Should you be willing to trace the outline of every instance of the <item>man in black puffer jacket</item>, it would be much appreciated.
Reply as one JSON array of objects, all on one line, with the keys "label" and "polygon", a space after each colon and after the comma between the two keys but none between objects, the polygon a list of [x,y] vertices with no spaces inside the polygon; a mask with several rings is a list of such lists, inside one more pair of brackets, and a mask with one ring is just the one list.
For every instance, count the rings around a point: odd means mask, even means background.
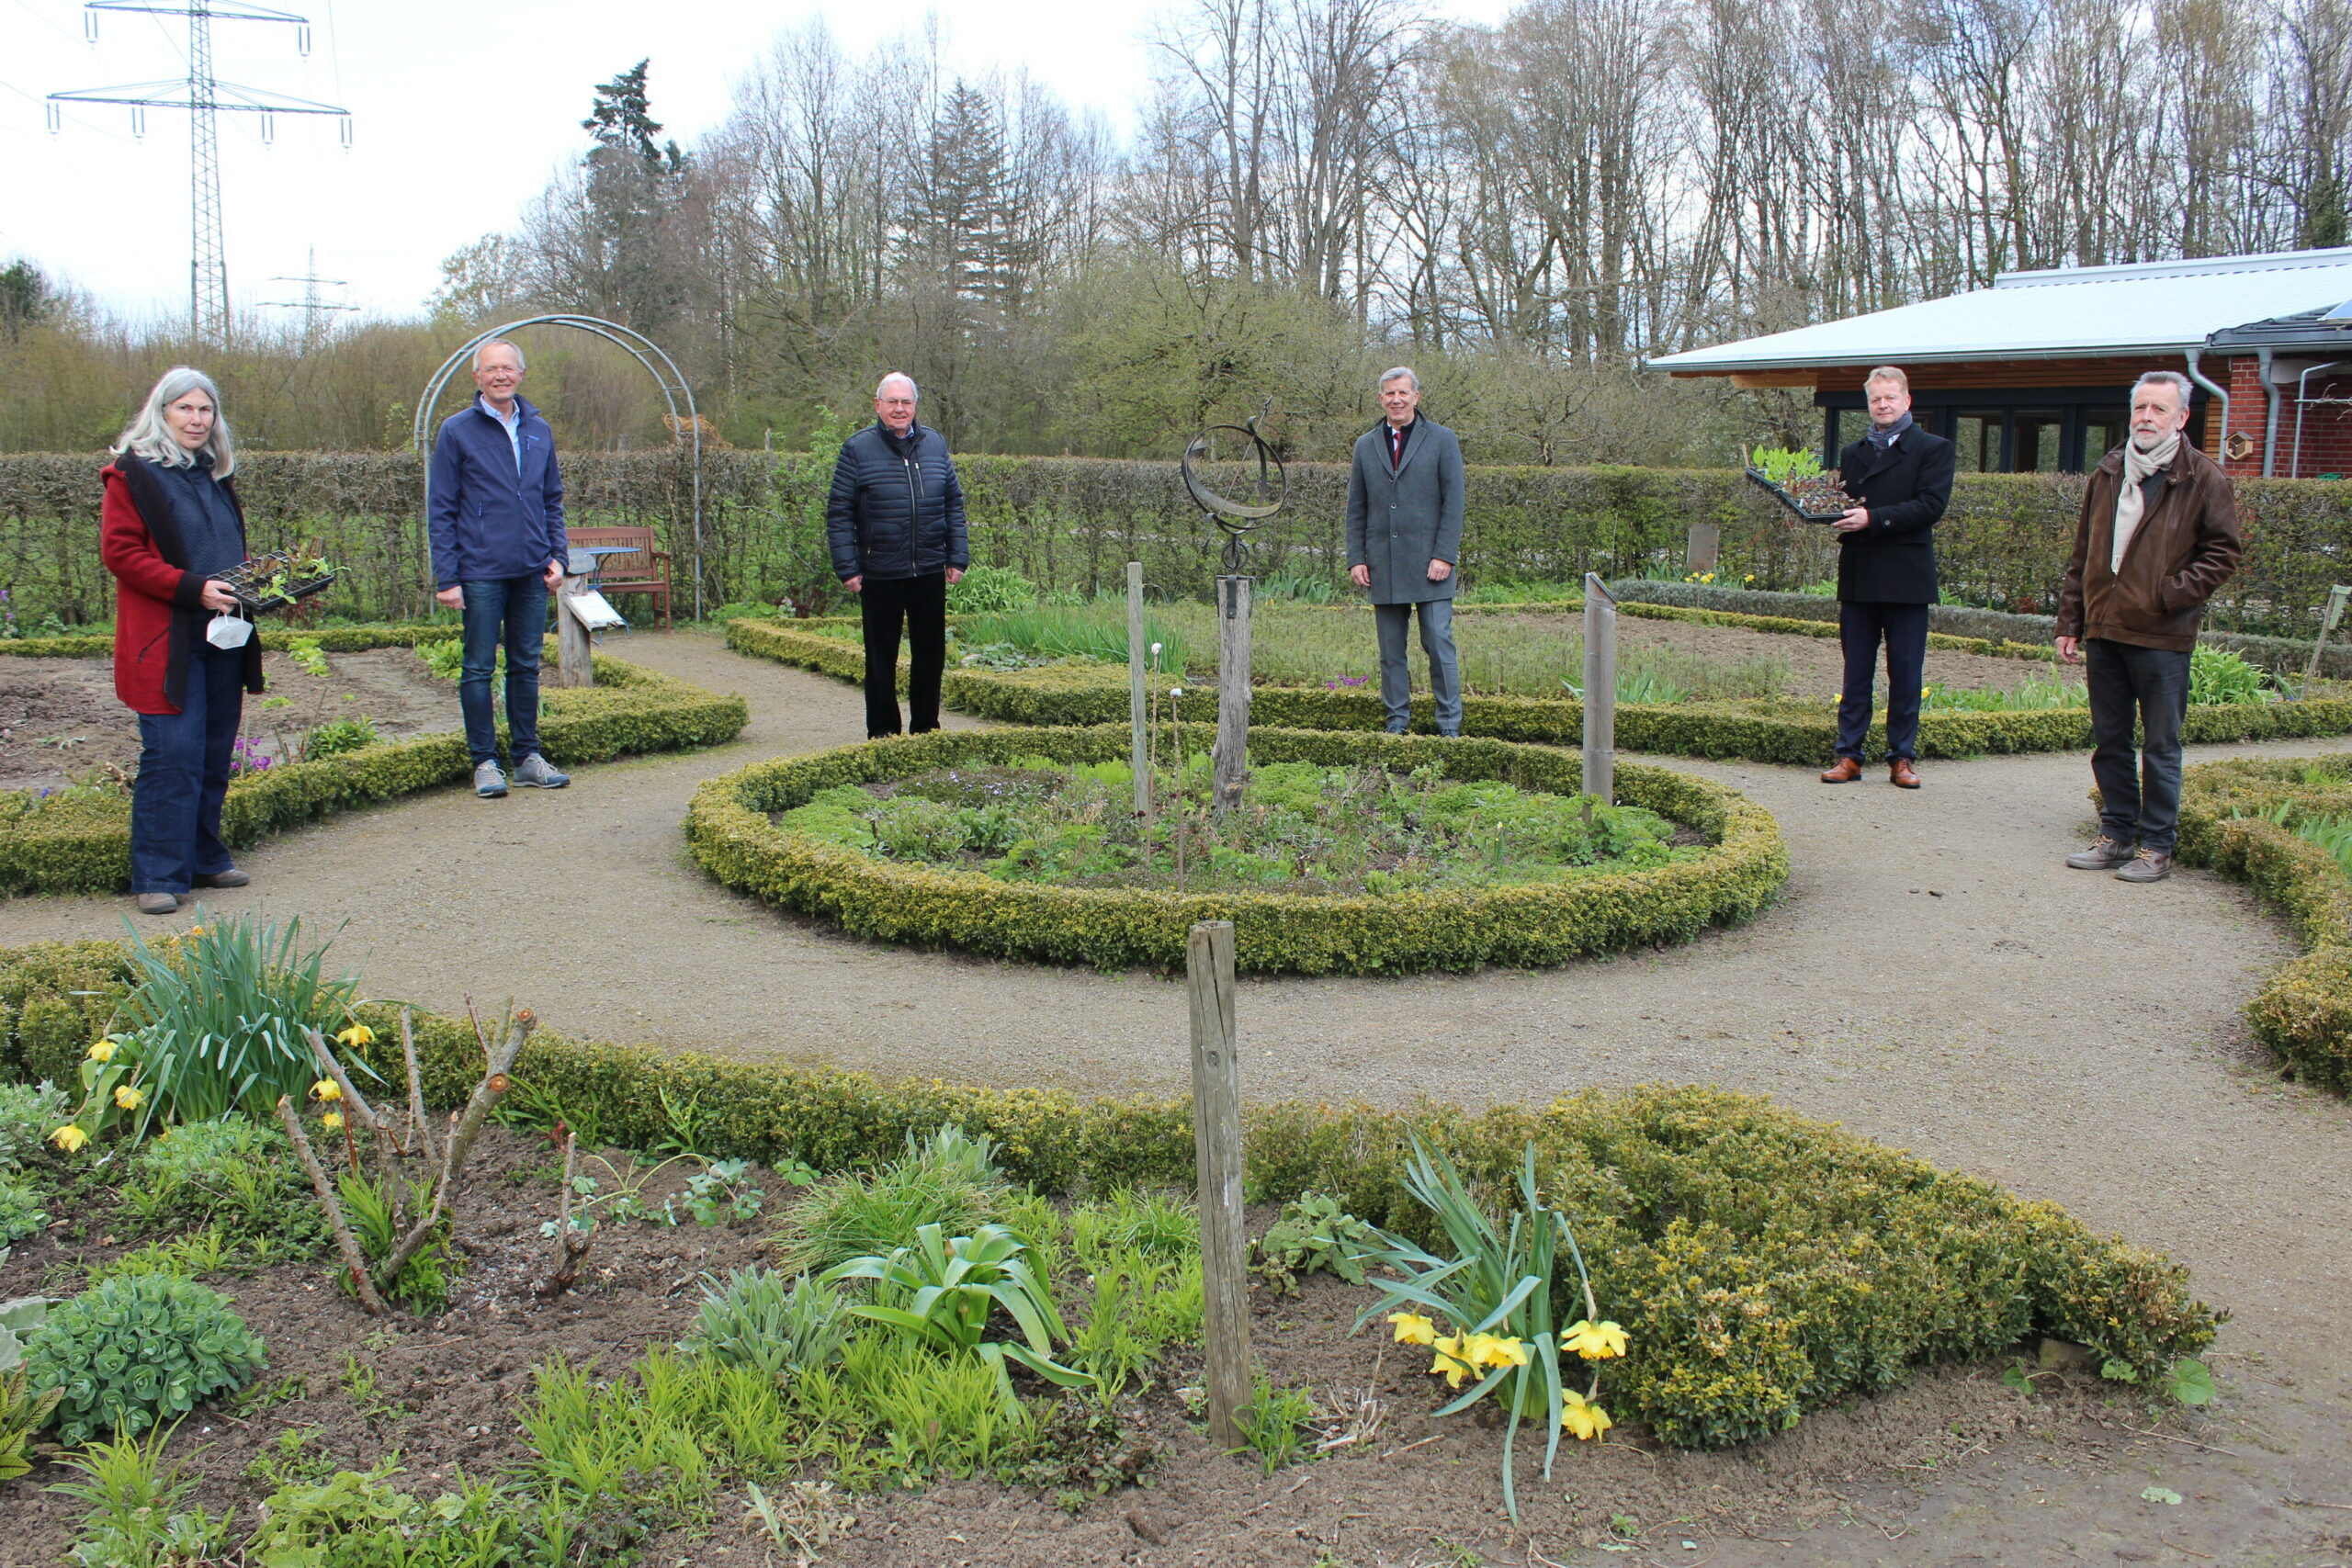
[{"label": "man in black puffer jacket", "polygon": [[874,402],[878,422],[842,443],[832,479],[826,517],[833,568],[849,591],[860,596],[865,651],[865,694],[869,739],[900,731],[896,673],[902,623],[911,651],[907,728],[916,734],[938,728],[945,641],[946,587],[959,581],[969,563],[963,495],[944,437],[915,422],[918,390],[911,378],[893,372],[878,384]]}]

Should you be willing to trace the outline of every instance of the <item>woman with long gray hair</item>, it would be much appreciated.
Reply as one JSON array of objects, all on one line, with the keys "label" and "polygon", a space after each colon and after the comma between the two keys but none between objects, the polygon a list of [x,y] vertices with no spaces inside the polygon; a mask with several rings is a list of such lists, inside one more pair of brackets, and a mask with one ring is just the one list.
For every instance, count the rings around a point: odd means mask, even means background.
[{"label": "woman with long gray hair", "polygon": [[185,366],[165,372],[114,448],[115,461],[103,470],[100,554],[118,582],[114,670],[119,697],[140,715],[142,751],[134,786],[131,828],[131,890],[141,913],[170,914],[192,887],[234,887],[247,884],[218,834],[244,693],[264,690],[259,647],[248,619],[220,577],[247,558],[243,518],[233,486],[234,451],[214,382]]}]

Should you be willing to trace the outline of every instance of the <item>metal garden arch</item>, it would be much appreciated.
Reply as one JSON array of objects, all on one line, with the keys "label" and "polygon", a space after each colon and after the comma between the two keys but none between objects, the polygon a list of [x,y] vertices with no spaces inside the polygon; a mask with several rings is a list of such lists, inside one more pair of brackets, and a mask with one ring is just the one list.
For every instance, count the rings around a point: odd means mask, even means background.
[{"label": "metal garden arch", "polygon": [[690,386],[666,352],[646,336],[620,323],[576,313],[551,313],[516,320],[477,334],[448,356],[426,385],[418,403],[413,428],[413,445],[424,459],[425,515],[429,525],[431,458],[435,409],[455,371],[483,344],[528,327],[548,325],[574,328],[605,339],[627,351],[652,376],[666,402],[673,441],[691,447],[695,602],[695,619],[703,615],[703,522],[700,422]]}]

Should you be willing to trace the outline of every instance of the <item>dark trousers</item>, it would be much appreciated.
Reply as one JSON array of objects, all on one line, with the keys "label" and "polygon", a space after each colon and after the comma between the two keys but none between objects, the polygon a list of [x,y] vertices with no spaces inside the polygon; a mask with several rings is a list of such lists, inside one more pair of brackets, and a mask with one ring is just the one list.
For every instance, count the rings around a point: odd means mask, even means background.
[{"label": "dark trousers", "polygon": [[902,627],[911,651],[906,729],[914,734],[938,729],[945,645],[946,582],[944,571],[902,579],[878,580],[867,576],[859,593],[865,652],[865,689],[869,739],[900,733],[900,715],[897,694],[897,664]]},{"label": "dark trousers", "polygon": [[1888,757],[1915,760],[1928,621],[1928,605],[1875,601],[1840,602],[1840,622],[1843,654],[1843,691],[1838,710],[1838,754],[1866,761],[1865,744],[1873,707],[1873,688],[1880,645],[1883,639],[1888,680]]},{"label": "dark trousers", "polygon": [[497,656],[503,642],[506,657],[505,699],[512,756],[518,762],[539,749],[537,732],[539,673],[547,621],[548,590],[542,576],[532,574],[514,578],[469,581],[464,583],[463,641],[459,697],[469,749],[475,765],[498,760],[492,691]]},{"label": "dark trousers", "polygon": [[1458,659],[1452,631],[1452,600],[1441,599],[1411,603],[1374,604],[1380,659],[1381,687],[1388,732],[1404,734],[1409,727],[1410,679],[1407,639],[1409,624],[1418,609],[1421,645],[1430,663],[1435,722],[1442,736],[1459,736],[1463,719]]},{"label": "dark trousers", "polygon": [[187,670],[180,713],[140,716],[142,751],[133,790],[130,846],[132,892],[187,894],[194,876],[216,874],[232,869],[233,862],[219,833],[223,800],[242,714],[243,650],[217,650],[198,637]]},{"label": "dark trousers", "polygon": [[[2174,851],[2182,775],[2182,735],[2189,684],[2190,652],[2142,647],[2104,638],[2089,638],[2084,644],[2094,739],[2092,769],[2102,797],[2101,835],[2120,844],[2168,854]],[[2142,734],[2136,761],[2133,745],[2135,719]]]}]

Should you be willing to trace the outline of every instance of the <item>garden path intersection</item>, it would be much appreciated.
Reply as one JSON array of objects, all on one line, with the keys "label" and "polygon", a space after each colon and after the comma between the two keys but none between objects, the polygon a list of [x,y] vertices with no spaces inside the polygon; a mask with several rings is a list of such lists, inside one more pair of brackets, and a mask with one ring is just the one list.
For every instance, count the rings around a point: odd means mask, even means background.
[{"label": "garden path intersection", "polygon": [[[1661,760],[1736,788],[1779,817],[1795,868],[1779,901],[1755,922],[1690,944],[1544,969],[1385,979],[1283,977],[1244,982],[1244,1093],[1260,1098],[1544,1101],[1573,1089],[1674,1080],[1747,1090],[2041,1199],[2188,1264],[2199,1293],[2233,1313],[2211,1358],[2228,1398],[2196,1435],[2214,1450],[2117,1430],[2099,1462],[2057,1465],[2023,1438],[1944,1466],[1907,1490],[1856,1483],[1870,1525],[1824,1527],[1793,1545],[1711,1540],[1713,1562],[2352,1562],[2352,1515],[2284,1501],[2352,1499],[2352,1107],[2279,1081],[2238,1016],[2261,977],[2296,951],[2286,924],[2240,886],[2195,870],[2143,888],[2059,864],[2088,834],[2086,759],[2047,754],[1930,764],[1924,791],[1822,788],[1806,769]],[[569,791],[486,802],[450,789],[345,816],[248,850],[251,887],[207,895],[222,910],[301,917],[374,994],[455,1012],[469,993],[493,1009],[511,993],[563,1033],[1002,1086],[1049,1085],[1081,1093],[1182,1092],[1189,1079],[1184,989],[1163,980],[873,947],[720,889],[688,859],[679,826],[696,784],[752,761],[861,740],[865,717],[855,688],[729,652],[711,636],[637,634],[617,651],[636,663],[750,699],[752,722],[730,746],[582,769]],[[58,897],[0,902],[0,944],[121,933],[120,899]],[[2348,740],[2191,750],[2191,762],[2242,751],[2296,756],[2352,748]],[[2140,1501],[2152,1479],[2187,1496],[2178,1508]],[[2109,1419],[2145,1426],[2134,1404]]]}]

